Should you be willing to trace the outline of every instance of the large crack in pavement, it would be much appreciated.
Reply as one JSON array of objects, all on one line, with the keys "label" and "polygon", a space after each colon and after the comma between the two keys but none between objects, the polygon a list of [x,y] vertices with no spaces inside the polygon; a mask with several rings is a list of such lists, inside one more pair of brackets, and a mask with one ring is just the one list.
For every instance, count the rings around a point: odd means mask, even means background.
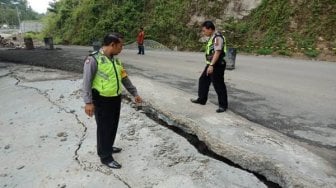
[{"label": "large crack in pavement", "polygon": [[[271,188],[282,188],[278,183],[267,180],[267,178],[261,174],[244,168],[238,164],[223,156],[217,154],[208,147],[204,142],[199,139],[197,135],[191,134],[187,131],[183,129],[184,126],[160,112],[149,104],[147,104],[142,106],[132,105],[133,108],[144,113],[147,117],[151,119],[160,125],[171,130],[175,133],[184,138],[194,147],[196,148],[199,153],[206,156],[216,160],[224,163],[230,166],[246,172],[251,173],[268,187]],[[128,95],[123,95],[123,99],[131,103],[133,99]]]},{"label": "large crack in pavement", "polygon": [[11,75],[11,73],[7,73],[9,74],[1,75],[0,74],[0,78],[4,78]]},{"label": "large crack in pavement", "polygon": [[74,158],[77,162],[80,166],[81,165],[81,161],[80,163],[78,152],[80,149],[84,140],[85,140],[87,132],[87,126],[81,121],[80,120],[77,114],[75,114],[75,111],[71,110],[70,111],[63,107],[57,104],[56,102],[52,101],[47,92],[49,91],[43,91],[37,88],[28,86],[20,85],[21,80],[15,73],[15,71],[11,70],[10,69],[10,73],[8,75],[17,80],[18,81],[14,84],[18,87],[20,87],[26,89],[30,89],[34,90],[40,95],[46,98],[50,104],[51,103],[54,107],[55,105],[59,110],[69,114],[72,114],[75,118],[78,124],[82,125],[83,129],[83,133],[78,144],[77,144],[78,146],[75,151],[74,154]]},{"label": "large crack in pavement", "polygon": [[[204,142],[200,141],[196,135],[190,134],[181,127],[185,126],[180,125],[173,120],[158,111],[149,105],[144,105],[141,109],[146,116],[154,121],[160,125],[171,130],[175,133],[183,137],[202,154],[215,160],[220,161],[230,166],[246,172],[251,173],[268,187],[280,188],[280,185],[274,182],[268,181],[265,176],[262,175],[244,168],[230,160],[224,157],[217,154],[213,151],[209,149],[207,145]],[[14,84],[18,87],[35,90],[38,94],[46,98],[48,102],[57,107],[61,111],[73,115],[79,125],[80,124],[83,128],[83,132],[81,137],[74,152],[74,159],[83,170],[88,171],[96,171],[102,173],[106,175],[112,175],[116,178],[126,186],[130,188],[132,187],[118,175],[112,172],[113,171],[89,162],[84,162],[80,160],[79,152],[87,136],[87,132],[88,128],[80,119],[78,115],[74,110],[69,110],[61,106],[51,99],[48,93],[48,90],[44,91],[34,87],[21,85],[20,86],[21,80],[15,73],[15,70],[11,70],[7,75],[17,80],[18,81]],[[130,102],[131,101],[131,97],[127,95],[123,95],[123,98]]]},{"label": "large crack in pavement", "polygon": [[[275,130],[289,137],[296,139],[301,142],[311,145],[314,149],[319,149],[336,151],[336,147],[331,145],[324,144],[319,141],[316,141],[294,134],[294,131],[305,130],[305,131],[309,130],[313,131],[312,127],[320,127],[318,121],[313,121],[303,128],[300,122],[307,120],[303,117],[299,116],[294,116],[282,115],[277,108],[273,107],[268,104],[264,103],[265,98],[255,93],[236,88],[235,86],[229,83],[226,83],[228,88],[228,94],[231,99],[229,109],[233,112],[250,121],[271,129]],[[126,64],[129,72],[146,78],[153,79],[177,89],[182,90],[186,92],[197,93],[197,86],[194,84],[195,80],[186,78],[179,75],[172,75],[164,74],[158,75],[152,72],[136,66],[134,65]],[[209,96],[211,104],[212,103],[218,106],[217,95],[214,91],[210,91]],[[267,113],[267,116],[259,116],[264,113]],[[266,112],[257,109],[267,109]],[[333,158],[328,161],[333,163]]]},{"label": "large crack in pavement", "polygon": [[90,170],[94,170],[98,172],[102,173],[106,175],[112,175],[126,186],[126,187],[131,188],[131,186],[124,180],[118,175],[112,172],[112,170],[107,170],[102,168],[98,166],[94,166],[92,165],[88,166],[80,160],[79,151],[81,149],[82,145],[85,140],[87,136],[87,132],[88,128],[80,119],[78,115],[79,114],[76,114],[74,110],[69,110],[56,103],[56,102],[51,99],[48,93],[48,90],[44,91],[41,90],[37,88],[28,86],[20,85],[21,81],[21,79],[15,74],[15,70],[10,69],[9,73],[1,77],[5,77],[9,76],[15,79],[16,81],[15,86],[20,87],[26,89],[31,89],[35,91],[40,95],[47,99],[49,103],[50,103],[54,106],[56,106],[59,110],[64,112],[68,114],[72,114],[76,120],[78,124],[82,125],[83,131],[82,136],[77,144],[77,148],[75,149],[73,158],[83,170],[89,171]]},{"label": "large crack in pavement", "polygon": [[[36,60],[36,64],[34,65],[38,65],[44,67],[55,68],[68,71],[82,72],[80,68],[82,67],[78,68],[81,63],[77,63],[76,61],[71,62],[67,61],[63,61],[66,63],[53,63],[53,61],[44,62],[45,56],[45,54],[43,54],[42,58],[40,58],[44,60],[40,61],[40,62]],[[165,119],[164,121],[159,119],[166,118],[168,118],[163,116],[160,112],[155,112],[155,111],[151,113],[157,113],[156,116],[157,116],[156,121],[163,121],[163,125],[168,124],[168,128],[171,127],[176,127],[176,125],[171,125],[172,121],[172,119]],[[189,85],[189,88],[187,88],[187,91],[194,91],[194,89],[190,84],[190,80],[185,81],[184,77],[184,82],[180,82],[176,81],[178,79],[173,79],[173,83],[177,85],[173,88],[182,89],[176,86],[185,86]],[[90,163],[85,161],[81,161],[82,164],[86,170],[93,169],[95,168],[94,163]],[[26,62],[27,58],[26,54],[24,54],[22,59],[24,60],[16,60],[17,63],[28,64],[34,64],[32,63]],[[147,72],[147,78],[152,78],[148,71],[136,71],[137,74],[142,74],[146,75]],[[197,149],[199,147],[195,145],[202,145],[200,140],[197,137],[194,139],[196,144],[194,145]],[[108,172],[106,169],[102,168],[97,171],[99,171],[105,174],[111,174],[111,172]],[[315,144],[313,143],[308,143],[306,144],[312,145],[308,147],[321,147],[317,145],[313,146]],[[183,127],[179,127],[182,129],[179,131],[188,133],[188,131],[184,130],[183,131]],[[239,110],[235,110],[234,112],[238,113],[238,114],[242,115]],[[162,76],[161,80],[169,80],[171,79],[166,79]],[[57,57],[57,59],[59,59],[60,58],[54,55],[53,55],[50,57]],[[149,118],[150,114],[145,113]],[[77,152],[77,154],[81,147],[80,145],[79,148]],[[36,56],[39,54],[34,54],[32,55]],[[251,113],[244,113],[246,114],[250,114],[252,117]],[[207,148],[205,144],[202,146]],[[189,137],[186,134],[185,138]],[[236,102],[236,104],[241,104],[238,102]],[[78,160],[80,160],[79,156],[78,155]],[[57,60],[57,61],[54,62],[58,62],[60,60]],[[236,105],[238,106],[236,107],[240,106],[242,105]],[[243,105],[241,108],[245,107]],[[0,64],[0,68],[2,68],[1,66]],[[237,101],[239,97],[240,96],[238,96]],[[192,135],[190,136],[194,136],[196,135]],[[154,121],[155,119],[152,118]],[[172,85],[171,82],[170,85]],[[64,53],[66,52],[61,52]],[[161,82],[164,83],[166,82]],[[240,93],[242,92],[237,92]],[[248,95],[247,93],[246,96]],[[209,152],[208,150],[207,153]],[[228,162],[231,160],[227,161]]]}]

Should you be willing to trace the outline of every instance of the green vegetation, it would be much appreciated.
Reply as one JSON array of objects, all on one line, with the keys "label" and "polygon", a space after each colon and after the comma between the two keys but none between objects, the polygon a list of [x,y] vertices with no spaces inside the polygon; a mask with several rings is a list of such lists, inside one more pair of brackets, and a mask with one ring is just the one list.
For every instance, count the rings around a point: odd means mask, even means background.
[{"label": "green vegetation", "polygon": [[113,1],[107,0],[60,0],[52,4],[46,20],[48,24],[45,34],[55,37],[55,42],[84,45],[89,44],[93,41],[102,38],[107,32],[116,31],[123,33],[127,41],[134,41],[139,28],[141,26],[145,27],[147,38],[156,40],[170,47],[179,46],[190,49],[195,49],[200,47],[197,41],[197,29],[186,27],[189,17],[187,13],[188,1],[180,0],[169,1],[165,0],[140,0],[136,1],[126,0]]},{"label": "green vegetation", "polygon": [[292,52],[288,50],[284,49],[282,49],[278,51],[278,54],[284,56],[292,56]]},{"label": "green vegetation", "polygon": [[[54,37],[54,41],[58,43],[86,45],[97,39],[101,39],[105,33],[112,31],[118,31],[125,34],[126,42],[134,41],[139,27],[144,25],[147,38],[155,40],[171,48],[176,46],[183,50],[201,50],[203,45],[199,43],[200,29],[198,24],[190,24],[191,16],[200,15],[214,20],[220,18],[223,23],[220,27],[226,31],[226,36],[229,46],[240,46],[242,51],[261,54],[276,54],[291,56],[295,51],[287,48],[312,49],[301,51],[309,57],[316,57],[320,53],[313,48],[319,47],[330,48],[336,47],[335,37],[336,33],[336,0],[287,1],[263,0],[260,6],[252,11],[250,15],[241,20],[229,19],[225,21],[222,17],[223,8],[227,5],[228,1],[222,1],[170,0],[76,0],[60,0],[51,5],[46,21],[48,27],[43,34]],[[245,47],[247,46],[259,46],[257,47]],[[219,6],[208,6],[214,4]],[[271,49],[270,47],[280,47]]]},{"label": "green vegetation", "polygon": [[0,25],[6,24],[10,26],[16,25],[20,25],[18,23],[17,11],[16,8],[18,9],[19,15],[21,20],[36,20],[41,18],[41,15],[40,15],[32,10],[30,6],[28,6],[27,0],[0,0]]},{"label": "green vegetation", "polygon": [[273,50],[271,49],[261,48],[257,50],[257,54],[262,55],[269,55],[273,53]]},{"label": "green vegetation", "polygon": [[315,50],[305,50],[304,53],[306,55],[309,57],[313,58],[317,57],[320,53],[319,51]]},{"label": "green vegetation", "polygon": [[[306,48],[304,49],[312,48],[312,50],[305,50],[303,53],[310,57],[317,57],[320,53],[313,49],[318,47],[331,48],[336,47],[334,42],[336,34],[336,29],[334,29],[336,24],[336,0],[287,1],[263,0],[261,6],[252,11],[250,15],[239,21],[231,19],[223,26],[229,31],[228,40],[231,41],[232,45],[240,45],[244,46],[249,45],[267,47],[280,47],[274,50],[281,55],[293,55],[288,48]],[[259,53],[264,51],[261,49],[254,49],[253,52]],[[242,48],[242,50],[251,52],[251,49]]]},{"label": "green vegetation", "polygon": [[45,36],[41,33],[32,32],[28,32],[24,34],[24,38],[30,38],[42,41],[44,37]]}]

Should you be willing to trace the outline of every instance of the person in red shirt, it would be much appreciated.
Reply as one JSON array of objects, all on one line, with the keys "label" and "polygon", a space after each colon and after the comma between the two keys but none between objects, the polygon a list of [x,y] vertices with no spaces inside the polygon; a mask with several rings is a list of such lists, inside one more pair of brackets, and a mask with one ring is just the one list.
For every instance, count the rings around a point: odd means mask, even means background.
[{"label": "person in red shirt", "polygon": [[138,54],[140,55],[144,55],[144,39],[145,35],[143,27],[141,27],[137,37],[138,48],[139,50]]}]

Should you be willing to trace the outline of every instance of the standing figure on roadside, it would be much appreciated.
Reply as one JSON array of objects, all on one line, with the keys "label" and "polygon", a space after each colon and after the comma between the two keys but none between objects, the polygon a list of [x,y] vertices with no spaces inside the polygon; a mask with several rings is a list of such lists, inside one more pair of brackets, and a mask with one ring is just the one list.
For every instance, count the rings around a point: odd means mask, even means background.
[{"label": "standing figure on roadside", "polygon": [[206,46],[206,65],[204,70],[199,79],[198,98],[196,99],[191,99],[191,102],[198,104],[205,105],[208,99],[209,88],[211,83],[212,83],[216,92],[218,96],[219,107],[216,112],[219,113],[227,111],[228,106],[227,93],[227,89],[224,80],[224,74],[226,66],[226,62],[225,62],[224,58],[226,54],[226,44],[225,37],[220,33],[215,31],[215,26],[212,21],[207,21],[202,24],[202,31],[205,36],[210,38],[209,39]]},{"label": "standing figure on roadside", "polygon": [[127,74],[120,60],[114,56],[118,55],[122,51],[123,45],[123,36],[118,33],[113,33],[105,36],[103,41],[103,45],[101,49],[90,54],[86,59],[84,64],[83,85],[83,96],[85,104],[85,112],[89,117],[95,116],[97,127],[97,152],[102,163],[111,168],[121,168],[121,166],[112,156],[113,153],[121,152],[121,148],[114,147],[114,143],[117,132],[120,114],[121,103],[122,85],[135,97],[135,103],[142,103],[142,98],[138,95],[136,87],[134,87]]},{"label": "standing figure on roadside", "polygon": [[138,47],[139,50],[138,55],[143,55],[145,54],[144,49],[144,39],[145,35],[143,27],[141,27],[137,37],[137,41]]}]

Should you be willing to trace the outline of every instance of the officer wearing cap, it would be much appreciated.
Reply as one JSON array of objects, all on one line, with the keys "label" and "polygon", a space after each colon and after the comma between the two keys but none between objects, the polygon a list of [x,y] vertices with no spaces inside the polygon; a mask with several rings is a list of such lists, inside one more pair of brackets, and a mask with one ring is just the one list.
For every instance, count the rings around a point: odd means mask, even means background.
[{"label": "officer wearing cap", "polygon": [[83,85],[83,96],[85,104],[85,113],[91,117],[95,115],[97,126],[97,152],[102,163],[111,168],[121,168],[121,166],[112,156],[113,153],[121,152],[121,148],[114,147],[114,143],[117,131],[119,121],[121,102],[122,84],[135,98],[136,103],[142,103],[142,98],[138,95],[136,87],[134,87],[127,74],[120,60],[114,56],[118,55],[122,51],[123,45],[123,36],[118,33],[113,33],[105,36],[103,42],[102,48],[98,51],[94,52],[87,57],[84,64]]},{"label": "officer wearing cap", "polygon": [[227,93],[227,89],[224,80],[224,74],[226,66],[226,62],[225,62],[224,58],[226,54],[226,42],[224,36],[220,33],[215,31],[215,26],[212,21],[207,21],[202,24],[202,31],[205,36],[209,37],[206,48],[206,66],[202,74],[199,79],[198,98],[196,99],[191,99],[191,102],[198,104],[205,105],[208,99],[209,88],[211,83],[212,83],[218,96],[219,108],[215,111],[218,113],[224,112],[227,110],[228,106]]}]

